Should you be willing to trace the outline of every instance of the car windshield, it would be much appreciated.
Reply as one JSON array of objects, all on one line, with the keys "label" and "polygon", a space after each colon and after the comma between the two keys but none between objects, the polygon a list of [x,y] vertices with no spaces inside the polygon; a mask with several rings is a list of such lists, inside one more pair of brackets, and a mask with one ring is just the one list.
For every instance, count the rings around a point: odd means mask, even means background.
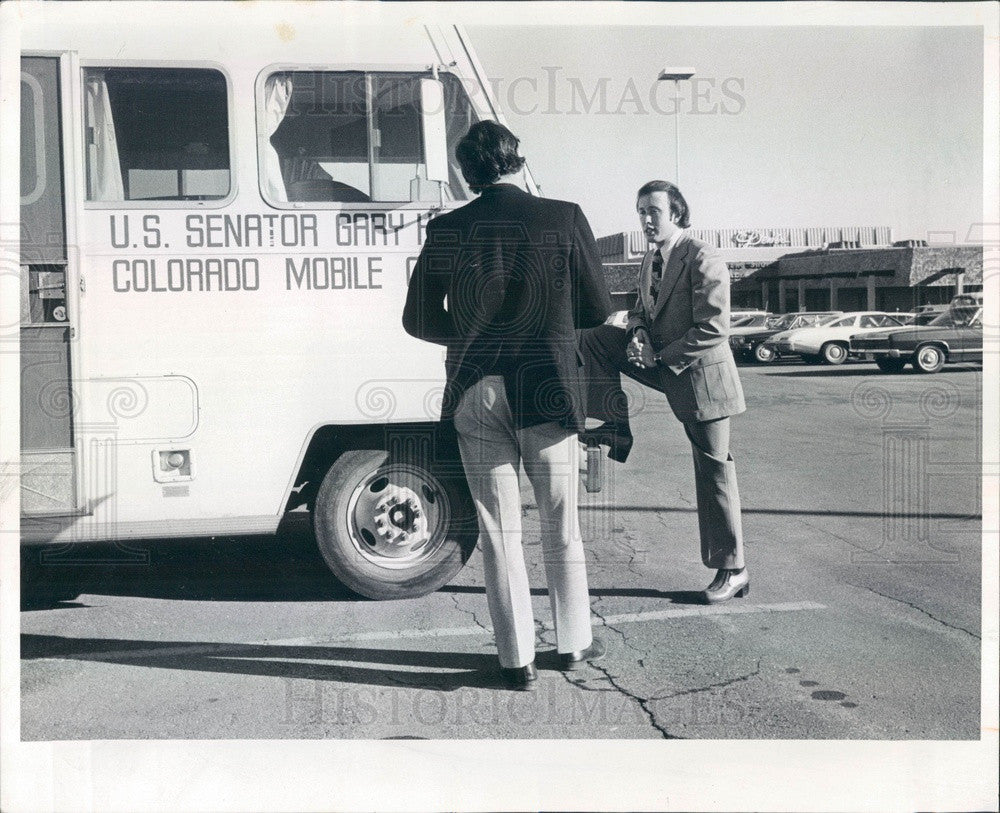
[{"label": "car windshield", "polygon": [[740,317],[733,317],[731,327],[737,327],[750,326],[754,319],[754,317],[748,316],[744,316]]},{"label": "car windshield", "polygon": [[797,314],[786,314],[784,315],[767,317],[765,325],[768,329],[783,329],[789,327],[797,317]]},{"label": "car windshield", "polygon": [[798,314],[794,316],[794,319],[786,326],[790,328],[798,328],[822,325],[832,321],[840,317],[840,315],[818,314]]},{"label": "car windshield", "polygon": [[980,311],[979,307],[972,307],[961,305],[956,307],[952,307],[939,315],[929,323],[930,326],[941,327],[959,327],[976,326],[981,324]]}]

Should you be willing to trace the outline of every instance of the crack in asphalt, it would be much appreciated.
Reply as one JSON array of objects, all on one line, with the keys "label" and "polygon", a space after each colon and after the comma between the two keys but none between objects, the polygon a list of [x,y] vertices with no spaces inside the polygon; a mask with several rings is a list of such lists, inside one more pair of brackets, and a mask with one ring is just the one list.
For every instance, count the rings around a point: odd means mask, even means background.
[{"label": "crack in asphalt", "polygon": [[479,621],[477,614],[474,610],[469,610],[462,607],[459,602],[458,593],[452,593],[451,597],[456,608],[460,611],[471,617],[472,621],[479,627],[491,635],[493,634],[493,630]]},{"label": "crack in asphalt", "polygon": [[[652,727],[661,733],[663,739],[684,739],[676,735],[671,734],[665,727],[658,722],[654,711],[647,706],[651,700],[631,692],[621,685],[617,681],[610,673],[608,668],[594,662],[591,666],[601,672],[610,685],[622,695],[637,702]],[[583,688],[577,684],[579,688]]]},{"label": "crack in asphalt", "polygon": [[[592,604],[591,609],[594,614],[601,622],[604,627],[616,633],[621,638],[623,643],[629,648],[639,653],[643,656],[648,655],[648,648],[644,648],[636,646],[630,642],[628,637],[623,631],[608,623],[606,617]],[[603,597],[598,597],[595,601],[602,601]]]},{"label": "crack in asphalt", "polygon": [[797,521],[802,524],[811,529],[827,535],[831,537],[847,544],[856,549],[859,547],[856,542],[839,535],[819,526],[811,524],[802,517],[797,517]]},{"label": "crack in asphalt", "polygon": [[[595,669],[599,671],[612,689],[602,689],[588,686],[583,682],[572,681],[567,673],[563,673],[564,678],[573,685],[584,691],[615,691],[623,696],[636,702],[648,720],[650,725],[661,734],[664,739],[683,739],[672,734],[662,725],[658,722],[655,713],[648,705],[651,699],[643,697],[630,691],[619,683],[615,677],[610,673],[609,669],[598,662],[589,664]],[[647,650],[639,648],[629,642],[627,636],[620,630],[613,626],[608,624],[603,615],[596,609],[592,607],[592,611],[601,621],[603,626],[618,635],[626,646],[645,655]]]},{"label": "crack in asphalt", "polygon": [[640,558],[645,559],[645,554],[648,553],[648,549],[639,550],[633,543],[634,537],[625,531],[618,543],[626,549],[630,556],[629,560],[625,563],[628,570],[635,575],[643,577],[646,575],[636,569],[637,564]]},{"label": "crack in asphalt", "polygon": [[951,629],[962,632],[981,642],[981,636],[963,627],[944,621],[923,608],[909,601],[894,596],[888,595],[865,585],[859,585],[852,582],[846,582],[852,586],[863,589],[873,593],[879,596],[905,605],[920,612],[940,624]]},{"label": "crack in asphalt", "polygon": [[[923,608],[904,599],[882,593],[872,588],[851,582],[846,582],[852,586],[869,591],[881,597],[901,603],[914,609],[942,625],[957,631],[963,632],[977,640],[981,641],[981,636],[963,627],[949,623],[939,618]],[[821,527],[812,524],[801,518],[796,520],[807,527],[820,532],[856,548],[855,542]]]},{"label": "crack in asphalt", "polygon": [[649,698],[650,701],[655,701],[674,698],[708,691],[719,688],[726,688],[737,683],[746,681],[760,674],[762,660],[758,659],[755,669],[751,672],[724,681],[690,689],[686,689],[678,692]]}]

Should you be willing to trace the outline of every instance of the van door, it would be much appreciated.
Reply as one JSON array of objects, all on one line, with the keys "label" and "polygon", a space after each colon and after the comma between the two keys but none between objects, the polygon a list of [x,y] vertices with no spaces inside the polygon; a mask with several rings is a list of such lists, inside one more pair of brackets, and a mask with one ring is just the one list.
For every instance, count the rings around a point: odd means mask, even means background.
[{"label": "van door", "polygon": [[60,81],[60,61],[58,57],[23,57],[21,61],[21,160],[20,198],[21,278],[20,338],[21,385],[21,475],[22,515],[74,513],[78,508],[73,423],[74,399],[71,383],[70,351],[74,333],[67,296],[68,262]]}]

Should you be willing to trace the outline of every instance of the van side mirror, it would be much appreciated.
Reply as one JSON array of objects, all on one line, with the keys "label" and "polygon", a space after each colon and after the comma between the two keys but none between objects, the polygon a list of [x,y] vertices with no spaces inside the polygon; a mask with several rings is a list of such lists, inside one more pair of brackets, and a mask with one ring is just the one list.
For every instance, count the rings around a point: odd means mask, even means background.
[{"label": "van side mirror", "polygon": [[448,161],[444,87],[440,81],[432,78],[420,79],[421,122],[426,162],[426,176],[428,180],[437,181],[445,183],[449,182],[449,168]]}]

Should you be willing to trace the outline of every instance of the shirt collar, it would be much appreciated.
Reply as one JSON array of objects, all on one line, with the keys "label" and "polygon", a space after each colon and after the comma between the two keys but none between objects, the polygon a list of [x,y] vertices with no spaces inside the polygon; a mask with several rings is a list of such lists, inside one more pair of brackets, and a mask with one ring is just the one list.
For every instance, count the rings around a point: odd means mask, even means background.
[{"label": "shirt collar", "polygon": [[669,259],[670,253],[684,233],[683,229],[678,229],[673,234],[664,244],[660,249],[661,256],[665,264]]}]

